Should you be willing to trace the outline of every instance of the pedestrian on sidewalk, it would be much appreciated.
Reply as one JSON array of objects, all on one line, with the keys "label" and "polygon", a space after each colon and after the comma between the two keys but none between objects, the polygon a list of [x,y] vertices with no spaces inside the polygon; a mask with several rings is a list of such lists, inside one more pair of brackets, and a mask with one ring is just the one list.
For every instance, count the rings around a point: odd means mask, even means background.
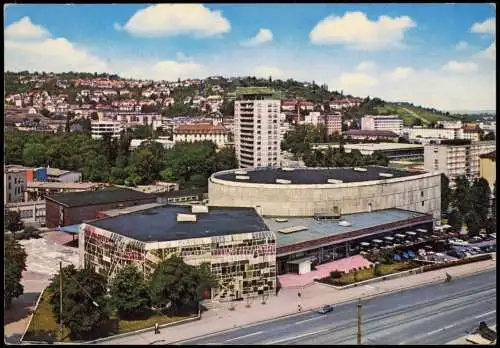
[{"label": "pedestrian on sidewalk", "polygon": [[154,328],[155,326],[155,334],[159,334],[160,333],[159,328],[159,324],[157,323],[156,322]]},{"label": "pedestrian on sidewalk", "polygon": [[298,297],[301,298],[301,294],[299,290],[298,295]]},{"label": "pedestrian on sidewalk", "polygon": [[300,313],[302,309],[301,304],[298,304],[298,310]]}]

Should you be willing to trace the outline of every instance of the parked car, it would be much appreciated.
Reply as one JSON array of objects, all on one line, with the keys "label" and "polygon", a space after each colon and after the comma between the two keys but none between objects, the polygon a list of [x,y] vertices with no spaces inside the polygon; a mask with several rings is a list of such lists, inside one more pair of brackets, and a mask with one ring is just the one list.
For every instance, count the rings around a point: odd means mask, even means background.
[{"label": "parked car", "polygon": [[476,236],[472,237],[470,240],[469,238],[469,243],[472,243],[473,244],[482,242],[483,240],[482,238],[478,236]]},{"label": "parked car", "polygon": [[318,313],[321,314],[326,314],[333,311],[333,306],[329,305],[326,305],[324,306],[318,310]]}]

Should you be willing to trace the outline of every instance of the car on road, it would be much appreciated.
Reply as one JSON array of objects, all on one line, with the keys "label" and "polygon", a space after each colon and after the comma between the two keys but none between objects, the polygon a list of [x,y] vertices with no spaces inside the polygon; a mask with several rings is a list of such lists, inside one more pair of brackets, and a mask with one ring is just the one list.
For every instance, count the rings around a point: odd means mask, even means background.
[{"label": "car on road", "polygon": [[326,305],[324,306],[318,310],[318,313],[321,314],[325,314],[329,313],[333,311],[333,306],[329,305]]}]

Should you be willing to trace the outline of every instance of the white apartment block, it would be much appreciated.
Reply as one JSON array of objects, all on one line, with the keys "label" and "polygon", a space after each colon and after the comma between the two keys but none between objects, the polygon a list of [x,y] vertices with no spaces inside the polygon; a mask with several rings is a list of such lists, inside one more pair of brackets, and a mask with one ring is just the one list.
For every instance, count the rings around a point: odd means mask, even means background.
[{"label": "white apartment block", "polygon": [[400,134],[403,129],[403,121],[399,116],[395,115],[367,115],[362,118],[361,126],[361,130],[381,130],[392,131],[398,134]]},{"label": "white apartment block", "polygon": [[340,135],[342,132],[342,116],[339,112],[335,114],[328,114],[324,116],[324,122],[325,124],[329,135],[338,134]]},{"label": "white apartment block", "polygon": [[279,98],[275,96],[273,91],[268,88],[242,88],[237,90],[237,98],[235,102],[235,147],[237,159],[240,167],[244,168],[255,167],[279,166],[280,162],[280,146],[281,132],[280,111],[281,103]]},{"label": "white apartment block", "polygon": [[453,121],[439,120],[441,121],[437,121],[437,125],[442,125],[444,128],[449,129],[461,129],[463,125],[462,122],[463,121]]},{"label": "white apartment block", "polygon": [[403,128],[402,133],[403,135],[407,135],[409,139],[425,138],[440,139],[450,139],[448,140],[457,139],[464,139],[464,131],[460,128],[429,128],[413,127]]},{"label": "white apartment block", "polygon": [[98,139],[102,138],[103,134],[107,133],[111,133],[112,137],[118,138],[120,135],[120,133],[124,128],[121,122],[115,121],[91,121],[91,135],[93,139]]},{"label": "white apartment block", "polygon": [[229,140],[229,130],[220,124],[215,125],[210,123],[204,123],[200,124],[186,124],[180,125],[174,129],[173,135],[173,139],[174,143],[181,142],[188,142],[211,141],[216,144],[220,148],[225,147]]},{"label": "white apartment block", "polygon": [[14,203],[23,201],[24,193],[26,190],[27,183],[26,172],[26,168],[22,166],[10,165],[4,166],[4,205],[8,203]]},{"label": "white apartment block", "polygon": [[460,176],[465,176],[471,179],[479,177],[480,173],[479,156],[485,154],[492,152],[496,149],[496,141],[478,141],[466,145],[430,144],[424,146],[424,169],[427,171],[442,171],[451,181]]}]

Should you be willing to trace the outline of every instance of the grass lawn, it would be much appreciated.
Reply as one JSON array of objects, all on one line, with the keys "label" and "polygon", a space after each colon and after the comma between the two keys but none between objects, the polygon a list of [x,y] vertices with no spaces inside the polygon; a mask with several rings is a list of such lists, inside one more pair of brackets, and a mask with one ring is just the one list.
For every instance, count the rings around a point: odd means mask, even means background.
[{"label": "grass lawn", "polygon": [[[364,269],[357,272],[357,280],[354,279],[354,272],[352,272],[345,274],[337,280],[348,283],[353,283],[368,280],[374,278],[373,267],[368,269]],[[395,262],[392,264],[380,264],[380,268],[382,276],[390,274],[395,273],[408,266],[406,262]]]},{"label": "grass lawn", "polygon": [[[49,302],[50,298],[50,292],[45,290],[38,307],[35,311],[29,327],[24,338],[25,341],[46,341],[50,331],[55,341],[72,342],[79,342],[70,340],[69,335],[69,329],[63,328],[63,337],[62,341],[59,334],[59,326],[52,312],[51,306]],[[154,327],[155,322],[160,325],[174,322],[196,316],[196,314],[183,316],[170,316],[158,314],[154,314],[145,319],[135,320],[119,320],[116,316],[112,315],[110,320],[109,327],[103,329],[103,331],[114,332],[111,334],[119,334],[142,329]],[[101,337],[110,336],[104,333]],[[114,327],[116,329],[109,329]]]}]

